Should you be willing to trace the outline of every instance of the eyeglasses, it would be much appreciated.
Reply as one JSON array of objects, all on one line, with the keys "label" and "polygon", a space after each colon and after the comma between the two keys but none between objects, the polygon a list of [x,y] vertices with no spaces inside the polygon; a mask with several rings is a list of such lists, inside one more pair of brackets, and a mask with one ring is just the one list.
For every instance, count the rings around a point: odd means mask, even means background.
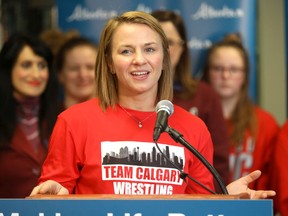
[{"label": "eyeglasses", "polygon": [[226,71],[230,73],[228,74],[234,75],[242,73],[244,70],[244,68],[242,67],[238,67],[234,66],[230,67],[227,68],[222,66],[221,66],[214,65],[210,66],[210,71],[215,73],[219,73],[219,74],[224,72]]},{"label": "eyeglasses", "polygon": [[184,45],[184,41],[180,40],[168,39],[169,48],[170,47],[174,47],[179,46],[179,47],[183,45]]}]

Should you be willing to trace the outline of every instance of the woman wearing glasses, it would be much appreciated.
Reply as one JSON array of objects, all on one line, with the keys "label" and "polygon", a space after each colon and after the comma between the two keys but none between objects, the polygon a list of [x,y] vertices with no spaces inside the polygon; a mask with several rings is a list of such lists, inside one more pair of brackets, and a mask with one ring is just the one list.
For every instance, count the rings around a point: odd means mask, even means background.
[{"label": "woman wearing glasses", "polygon": [[230,153],[229,157],[230,177],[230,182],[250,172],[251,170],[258,169],[262,171],[262,177],[251,184],[251,188],[256,189],[265,189],[270,188],[269,181],[269,176],[272,152],[279,127],[273,116],[269,113],[253,103],[249,97],[248,89],[249,87],[249,68],[248,55],[244,47],[241,42],[240,38],[231,37],[227,36],[227,38],[220,42],[213,45],[208,52],[208,54],[204,68],[203,79],[209,83],[214,88],[221,98],[222,107],[227,126],[230,142]]}]

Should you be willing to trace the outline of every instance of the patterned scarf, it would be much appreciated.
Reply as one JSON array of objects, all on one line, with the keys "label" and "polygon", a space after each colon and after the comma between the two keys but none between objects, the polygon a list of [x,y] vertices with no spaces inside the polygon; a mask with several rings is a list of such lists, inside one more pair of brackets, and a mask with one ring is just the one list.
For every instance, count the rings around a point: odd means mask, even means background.
[{"label": "patterned scarf", "polygon": [[35,97],[31,98],[26,98],[23,100],[18,100],[19,105],[17,110],[18,114],[18,125],[19,123],[21,129],[24,133],[25,134],[27,139],[35,153],[37,153],[41,144],[39,133],[38,122],[39,102],[39,97]]}]

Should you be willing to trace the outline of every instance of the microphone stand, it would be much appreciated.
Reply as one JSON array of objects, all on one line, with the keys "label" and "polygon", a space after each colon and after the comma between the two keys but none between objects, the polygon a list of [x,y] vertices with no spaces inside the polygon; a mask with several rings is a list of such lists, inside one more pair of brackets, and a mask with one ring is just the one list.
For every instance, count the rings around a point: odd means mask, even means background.
[{"label": "microphone stand", "polygon": [[228,194],[228,192],[225,185],[222,180],[219,174],[213,166],[207,161],[205,157],[190,144],[184,139],[182,134],[181,134],[177,131],[169,126],[167,126],[165,130],[165,132],[167,132],[173,140],[180,143],[181,144],[193,153],[205,166],[212,174],[218,183],[223,194]]}]

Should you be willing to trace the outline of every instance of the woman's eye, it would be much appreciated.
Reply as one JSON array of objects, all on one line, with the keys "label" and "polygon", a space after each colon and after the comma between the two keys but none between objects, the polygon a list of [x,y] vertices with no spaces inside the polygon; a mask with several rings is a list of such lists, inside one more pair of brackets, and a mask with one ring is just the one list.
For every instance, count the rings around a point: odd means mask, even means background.
[{"label": "woman's eye", "polygon": [[121,50],[121,54],[127,55],[131,53],[131,51],[127,49],[122,51]]},{"label": "woman's eye", "polygon": [[150,47],[145,49],[147,50],[146,51],[151,53],[152,52],[156,51],[155,50],[154,48]]},{"label": "woman's eye", "polygon": [[38,64],[38,68],[40,69],[44,69],[48,67],[47,64],[48,63],[42,62]]},{"label": "woman's eye", "polygon": [[28,61],[26,61],[22,63],[21,64],[22,67],[27,69],[27,68],[31,67],[32,63]]}]

